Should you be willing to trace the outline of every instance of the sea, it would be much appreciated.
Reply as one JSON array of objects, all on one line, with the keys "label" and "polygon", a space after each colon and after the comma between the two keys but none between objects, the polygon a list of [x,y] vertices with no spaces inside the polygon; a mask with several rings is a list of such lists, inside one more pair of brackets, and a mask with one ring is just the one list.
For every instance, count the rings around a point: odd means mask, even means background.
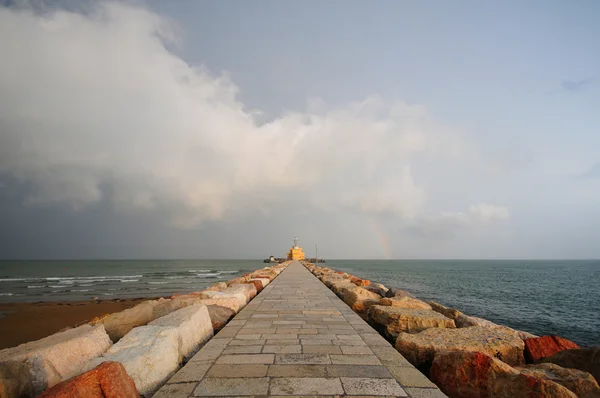
[{"label": "sea", "polygon": [[[458,309],[467,314],[484,318],[500,324],[539,335],[554,334],[570,339],[583,346],[600,346],[600,260],[581,261],[479,260],[329,260],[323,265],[389,286],[394,286],[411,292],[420,299],[433,300]],[[219,281],[224,281],[265,266],[261,260],[136,260],[54,261],[0,261],[0,303],[15,302],[64,301],[148,297],[168,297],[174,294],[201,290]]]}]

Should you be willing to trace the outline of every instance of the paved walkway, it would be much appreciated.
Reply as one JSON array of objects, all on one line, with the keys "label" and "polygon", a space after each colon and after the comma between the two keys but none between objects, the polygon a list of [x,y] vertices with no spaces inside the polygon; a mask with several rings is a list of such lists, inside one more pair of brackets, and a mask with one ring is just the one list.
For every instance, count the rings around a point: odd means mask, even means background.
[{"label": "paved walkway", "polygon": [[269,396],[376,396],[426,398],[446,397],[435,386],[409,363],[384,339],[323,284],[298,262],[293,262],[210,341],[157,393],[154,397]]}]

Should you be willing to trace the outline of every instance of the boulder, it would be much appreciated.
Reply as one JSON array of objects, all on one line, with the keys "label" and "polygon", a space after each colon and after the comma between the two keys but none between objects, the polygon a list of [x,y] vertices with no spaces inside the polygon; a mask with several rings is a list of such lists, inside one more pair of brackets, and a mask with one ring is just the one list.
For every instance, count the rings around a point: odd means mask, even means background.
[{"label": "boulder", "polygon": [[580,348],[577,344],[567,339],[551,335],[533,338],[524,339],[525,349],[524,353],[527,363],[532,363],[546,357],[551,356],[560,351],[568,349],[575,349]]},{"label": "boulder", "polygon": [[466,315],[463,313],[459,313],[455,319],[456,326],[459,328],[470,327],[474,326],[489,327],[498,327],[501,326],[495,323],[485,319],[477,317]]},{"label": "boulder", "polygon": [[330,288],[334,293],[340,297],[342,297],[342,291],[348,289],[352,290],[353,289],[357,287],[349,281],[345,279],[341,279],[332,283],[331,284]]},{"label": "boulder", "polygon": [[203,299],[199,293],[192,293],[187,295],[177,295],[176,298],[158,305],[154,309],[154,318],[159,318],[177,310],[194,304],[214,305],[229,308],[235,315],[245,304],[245,296],[243,300],[240,296],[233,297],[215,296],[218,298],[208,299]]},{"label": "boulder", "polygon": [[252,273],[249,275],[249,279],[260,278],[265,278],[271,280],[275,279],[278,275],[280,273],[274,270],[267,269],[263,269],[263,270],[256,271]]},{"label": "boulder", "polygon": [[326,274],[321,277],[321,281],[329,288],[331,289],[333,284],[337,283],[342,281],[347,282],[341,275],[335,274]]},{"label": "boulder", "polygon": [[116,342],[135,327],[145,325],[154,319],[153,308],[160,303],[156,300],[143,302],[133,307],[117,313],[110,314],[100,319],[89,322],[93,325],[102,324],[113,342]]},{"label": "boulder", "polygon": [[514,331],[518,333],[519,337],[523,340],[530,338],[535,338],[540,336],[538,336],[528,332],[515,329],[513,329]]},{"label": "boulder", "polygon": [[176,328],[172,327],[154,326],[149,325],[137,327],[132,330],[102,356],[91,360],[84,366],[83,371],[89,370],[107,361],[114,361],[122,363],[127,373],[133,380],[140,395],[150,396],[178,370],[180,354],[179,346],[180,334]]},{"label": "boulder", "polygon": [[226,283],[228,286],[234,284],[240,284],[247,283],[248,278],[246,277],[237,277],[239,278],[234,278],[232,279],[227,281]]},{"label": "boulder", "polygon": [[370,308],[368,314],[368,320],[377,325],[379,330],[384,330],[387,335],[394,338],[401,333],[416,333],[429,328],[455,328],[454,321],[436,312],[423,309],[406,308],[389,306],[375,305]]},{"label": "boulder", "polygon": [[338,290],[338,293],[344,302],[350,306],[354,312],[363,313],[370,307],[377,304],[381,298],[378,294],[374,293],[350,283],[348,285],[343,287]]},{"label": "boulder", "polygon": [[430,371],[430,378],[441,390],[451,398],[468,397],[484,397],[507,398],[521,397],[552,398],[576,398],[575,394],[559,384],[547,379],[522,373],[505,363],[495,358],[480,352],[464,351],[444,351],[435,355]]},{"label": "boulder", "polygon": [[391,286],[386,293],[385,297],[391,298],[392,297],[404,297],[417,298],[412,294],[404,290],[398,288],[392,287]]},{"label": "boulder", "polygon": [[430,310],[431,312],[431,306],[428,304],[418,299],[407,297],[394,297],[390,298],[382,298],[379,303],[379,305],[386,306],[398,307],[403,308],[408,308]]},{"label": "boulder", "polygon": [[491,327],[499,327],[508,329],[518,334],[521,339],[532,338],[537,336],[527,332],[512,329],[502,325],[497,324],[488,320],[481,318],[467,315],[454,308],[446,307],[434,301],[427,301],[434,311],[438,312],[454,320],[457,328],[472,327],[472,326]]},{"label": "boulder", "polygon": [[104,362],[95,368],[83,374],[60,383],[42,393],[36,398],[105,398],[120,398],[139,397],[134,381],[130,378],[122,364],[115,362]]},{"label": "boulder", "polygon": [[271,281],[267,278],[253,278],[248,281],[248,283],[252,283],[255,287],[258,293],[263,290],[263,288],[267,286],[270,282]]},{"label": "boulder", "polygon": [[383,297],[385,297],[386,294],[388,290],[384,285],[377,283],[364,287],[366,289]]},{"label": "boulder", "polygon": [[227,323],[236,313],[236,312],[229,308],[217,305],[207,305],[207,307],[212,325],[213,329],[215,332],[219,330],[224,327]]},{"label": "boulder", "polygon": [[165,300],[156,305],[153,309],[153,313],[154,319],[162,317],[180,309],[197,303],[201,299],[197,296],[191,296],[187,297],[183,296],[177,296],[170,300]]},{"label": "boulder", "polygon": [[227,283],[223,282],[218,282],[212,285],[208,288],[205,290],[220,291],[224,290],[228,287]]},{"label": "boulder", "polygon": [[34,396],[64,380],[80,373],[80,368],[89,360],[100,355],[110,348],[111,344],[110,339],[102,325],[94,326],[85,325],[66,330],[36,341],[30,342],[11,348],[0,350],[0,397]]},{"label": "boulder", "polygon": [[430,305],[433,311],[435,311],[447,317],[456,321],[457,317],[463,313],[458,310],[453,308],[443,306],[443,305],[434,301],[426,301],[426,303]]},{"label": "boulder", "polygon": [[201,304],[195,304],[190,306],[183,308],[150,322],[148,325],[155,326],[172,327],[176,329],[179,335],[179,350],[180,356],[179,361],[190,358],[200,347],[213,336],[213,331],[211,319],[208,310],[206,306]]},{"label": "boulder", "polygon": [[529,365],[524,368],[518,368],[524,374],[549,380],[559,384],[567,388],[581,398],[585,398],[600,397],[600,387],[595,379],[590,373],[574,369],[564,368],[554,364],[548,363]]},{"label": "boulder", "polygon": [[363,279],[357,277],[353,277],[350,279],[351,283],[352,283],[358,286],[363,287],[369,286],[371,283],[369,280]]},{"label": "boulder", "polygon": [[428,370],[435,355],[442,351],[466,351],[481,352],[499,359],[513,366],[524,364],[523,354],[524,344],[516,332],[503,328],[470,327],[457,329],[445,328],[429,328],[417,334],[400,333],[396,341],[395,347],[410,362],[424,371]]},{"label": "boulder", "polygon": [[246,299],[246,303],[252,300],[257,294],[257,290],[254,284],[244,283],[246,284],[232,284],[226,289],[222,291],[222,293],[235,295],[239,293],[243,294]]},{"label": "boulder", "polygon": [[540,362],[547,363],[553,363],[565,368],[572,368],[587,372],[593,375],[597,381],[600,381],[600,347],[593,347],[589,348],[572,349],[560,351],[550,357],[546,357],[540,360]]},{"label": "boulder", "polygon": [[243,292],[237,291],[233,293],[224,291],[220,292],[210,291],[204,291],[200,293],[200,298],[204,299],[219,300],[223,300],[227,299],[231,300],[235,300],[236,306],[240,309],[244,307],[248,302],[246,294]]}]

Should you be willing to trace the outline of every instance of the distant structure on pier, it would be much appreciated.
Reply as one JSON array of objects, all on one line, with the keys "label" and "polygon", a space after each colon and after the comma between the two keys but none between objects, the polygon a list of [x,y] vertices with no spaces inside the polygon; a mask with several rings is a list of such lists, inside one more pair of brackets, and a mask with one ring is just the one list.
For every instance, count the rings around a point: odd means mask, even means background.
[{"label": "distant structure on pier", "polygon": [[302,249],[298,245],[298,240],[295,236],[294,241],[294,245],[289,251],[287,257],[288,260],[303,260],[305,259],[305,255]]}]

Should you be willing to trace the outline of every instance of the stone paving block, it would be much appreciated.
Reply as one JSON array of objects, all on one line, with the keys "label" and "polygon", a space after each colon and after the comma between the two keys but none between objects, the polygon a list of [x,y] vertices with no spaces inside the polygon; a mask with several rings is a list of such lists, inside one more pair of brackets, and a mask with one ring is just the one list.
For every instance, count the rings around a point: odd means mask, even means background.
[{"label": "stone paving block", "polygon": [[197,382],[202,379],[212,364],[212,362],[202,362],[196,361],[192,362],[190,361],[175,374],[172,378],[167,381],[170,383]]},{"label": "stone paving block", "polygon": [[282,365],[274,364],[276,365],[269,365],[268,376],[273,377],[327,377],[326,367],[323,365]]},{"label": "stone paving block", "polygon": [[302,396],[309,395],[342,395],[344,392],[339,378],[272,378],[270,386],[270,392],[275,395],[298,395]]},{"label": "stone paving block", "polygon": [[327,345],[332,345],[332,340],[302,340],[302,345],[304,346],[308,346]]},{"label": "stone paving block", "polygon": [[338,364],[373,365],[381,365],[380,360],[374,355],[353,355],[349,354],[341,355],[331,354],[330,356],[332,364]]},{"label": "stone paving block", "polygon": [[272,340],[282,340],[297,339],[299,335],[295,334],[270,334],[268,335],[263,335],[263,339],[264,338]]},{"label": "stone paving block", "polygon": [[319,340],[328,339],[330,340],[337,339],[337,335],[329,333],[324,333],[326,334],[319,334],[301,335],[298,337],[302,340]]},{"label": "stone paving block", "polygon": [[302,346],[300,345],[264,345],[263,348],[262,352],[265,353],[285,354],[290,353],[302,353]]},{"label": "stone paving block", "polygon": [[244,334],[242,335],[238,334],[235,338],[237,340],[260,340],[263,335],[259,334]]},{"label": "stone paving block", "polygon": [[272,325],[270,321],[266,322],[244,321],[246,322],[243,327],[243,329],[263,329],[263,330],[271,327]]},{"label": "stone paving block", "polygon": [[361,333],[359,334],[365,343],[369,346],[383,346],[385,347],[390,346],[391,348],[391,344],[386,340],[382,337],[376,334],[365,333]]},{"label": "stone paving block", "polygon": [[220,346],[216,347],[204,347],[189,360],[189,362],[202,361],[213,361],[220,356],[225,347],[226,346]]},{"label": "stone paving block", "polygon": [[263,346],[261,345],[257,345],[255,346],[232,346],[225,349],[225,350],[221,353],[225,355],[236,354],[254,354],[261,353]]},{"label": "stone paving block", "polygon": [[259,340],[232,340],[229,344],[229,346],[243,346],[260,345],[264,345],[266,341],[267,340],[261,339]]},{"label": "stone paving block", "polygon": [[218,364],[272,364],[275,358],[275,354],[239,354],[235,355],[223,355],[218,358],[215,363]]},{"label": "stone paving block", "polygon": [[327,376],[332,377],[357,377],[380,378],[392,378],[392,376],[385,366],[357,365],[326,365]]},{"label": "stone paving block", "polygon": [[221,347],[225,346],[233,339],[231,338],[227,338],[215,339],[213,336],[213,339],[209,340],[203,347],[202,349],[206,349],[210,348]]},{"label": "stone paving block", "polygon": [[331,362],[328,354],[278,354],[275,358],[275,363],[278,364],[330,364]]},{"label": "stone paving block", "polygon": [[244,320],[232,320],[228,322],[228,325],[235,326],[241,326],[243,325],[248,321]]},{"label": "stone paving block", "polygon": [[198,383],[194,382],[191,383],[166,384],[156,392],[153,396],[155,398],[179,398],[188,397]]},{"label": "stone paving block", "polygon": [[328,325],[320,324],[305,324],[301,325],[298,325],[302,328],[312,328],[320,330],[321,329],[327,330],[329,327]]},{"label": "stone paving block", "polygon": [[371,349],[376,356],[380,359],[380,361],[386,365],[399,366],[404,366],[413,367],[395,348],[390,346],[386,347],[381,347],[377,346],[375,347],[371,347]]},{"label": "stone paving block", "polygon": [[347,395],[358,395],[381,396],[389,396],[404,397],[408,396],[399,384],[393,379],[369,378],[355,378],[341,377],[340,379]]},{"label": "stone paving block", "polygon": [[402,386],[409,387],[437,388],[435,384],[433,383],[424,375],[418,370],[413,367],[395,366],[388,366],[387,368],[392,375]]},{"label": "stone paving block", "polygon": [[336,334],[338,340],[358,340],[362,341],[362,339],[359,335],[355,334]]},{"label": "stone paving block", "polygon": [[341,353],[346,354],[359,354],[374,355],[372,350],[368,347],[358,346],[340,346],[341,350]]},{"label": "stone paving block", "polygon": [[367,345],[364,341],[360,340],[332,340],[333,345],[346,346],[360,346],[367,347]]},{"label": "stone paving block", "polygon": [[277,321],[273,321],[273,325],[299,325],[307,323],[304,321],[295,320],[293,321],[284,321],[281,320]]},{"label": "stone paving block", "polygon": [[206,378],[238,378],[261,377],[267,376],[268,365],[260,364],[234,365],[236,366],[228,365],[221,365],[217,364],[212,366],[206,374]]},{"label": "stone paving block", "polygon": [[274,328],[269,329],[265,328],[248,328],[244,327],[243,329],[238,332],[237,336],[259,334],[257,335],[264,334],[274,334],[278,331]]},{"label": "stone paving block", "polygon": [[342,354],[342,351],[339,346],[325,345],[313,345],[315,346],[307,345],[302,345],[302,353],[307,354],[312,354],[310,353],[319,354]]},{"label": "stone paving block", "polygon": [[238,332],[238,328],[236,327],[229,329],[226,327],[222,329],[212,338],[215,339],[228,338],[235,337]]},{"label": "stone paving block", "polygon": [[328,333],[334,334],[338,336],[343,335],[350,335],[355,336],[359,338],[358,333],[353,329],[339,329],[338,325],[335,329],[331,328],[327,329],[330,331]]},{"label": "stone paving block", "polygon": [[268,393],[269,387],[269,380],[268,376],[263,378],[206,378],[200,382],[193,392],[193,396],[242,396],[265,395]]},{"label": "stone paving block", "polygon": [[285,339],[279,340],[267,339],[266,341],[266,345],[298,345],[300,344],[300,340],[296,339]]},{"label": "stone paving block", "polygon": [[411,387],[407,387],[403,389],[413,398],[448,398],[443,392],[436,388],[435,389],[419,388]]}]

